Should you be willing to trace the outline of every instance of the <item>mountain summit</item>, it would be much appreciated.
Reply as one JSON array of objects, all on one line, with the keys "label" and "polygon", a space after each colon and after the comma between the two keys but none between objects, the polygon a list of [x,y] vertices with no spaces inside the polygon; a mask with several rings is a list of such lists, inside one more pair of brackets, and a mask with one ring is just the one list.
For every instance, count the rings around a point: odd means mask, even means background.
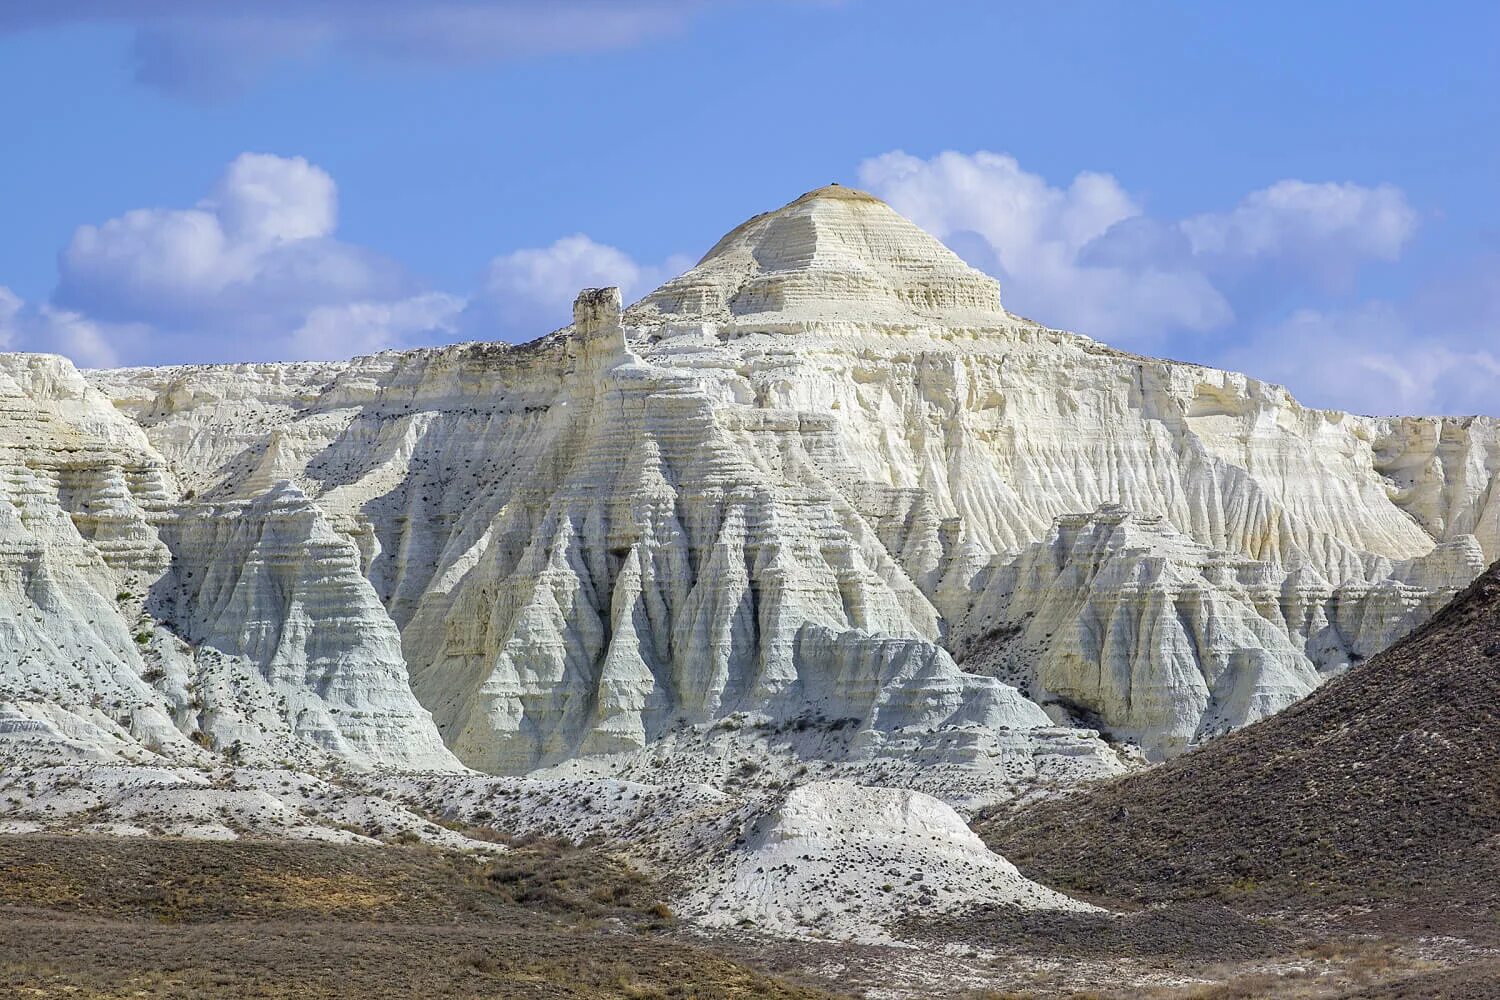
[{"label": "mountain summit", "polygon": [[741,328],[774,328],[822,323],[898,326],[940,323],[952,326],[991,326],[1006,321],[997,280],[968,266],[948,248],[879,199],[864,192],[834,184],[807,193],[779,209],[753,217],[724,236],[694,268],[650,294],[632,310],[632,321],[706,322],[731,323]]},{"label": "mountain summit", "polygon": [[830,185],[736,227],[693,268],[622,313],[611,288],[581,296],[573,326],[525,345],[471,343],[316,364],[208,366],[81,373],[57,356],[0,355],[0,763],[37,757],[193,762],[231,751],[239,762],[334,759],[360,765],[522,772],[605,754],[626,770],[670,743],[702,764],[700,736],[737,717],[795,736],[799,753],[837,762],[862,781],[878,757],[890,780],[956,800],[1003,798],[1033,779],[1064,783],[1124,766],[1095,731],[1164,757],[1283,709],[1417,625],[1500,554],[1500,424],[1491,420],[1373,419],[1303,408],[1283,389],[1234,373],[1128,355],[1005,314],[997,285],[875,197]]}]

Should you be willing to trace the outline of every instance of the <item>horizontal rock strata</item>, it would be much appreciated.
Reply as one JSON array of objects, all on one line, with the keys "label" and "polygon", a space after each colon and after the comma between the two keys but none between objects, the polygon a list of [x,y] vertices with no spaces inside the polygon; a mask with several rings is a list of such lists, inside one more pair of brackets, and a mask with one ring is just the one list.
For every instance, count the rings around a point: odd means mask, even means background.
[{"label": "horizontal rock strata", "polygon": [[843,720],[872,735],[847,753],[970,730],[1047,733],[1080,723],[1166,754],[1279,709],[1398,637],[1500,553],[1500,423],[1491,418],[1371,418],[1301,407],[1284,389],[1238,374],[1130,355],[1006,314],[997,285],[874,198],[838,187],[812,192],[731,232],[695,267],[624,311],[612,289],[581,295],[571,326],[526,345],[468,344],[316,364],[260,364],[78,372],[60,358],[5,354],[0,370],[0,716],[52,748],[188,756],[210,749],[278,760],[327,755],[367,765],[519,772],[594,754],[632,755],[669,735],[739,714],[779,727],[799,719]]}]

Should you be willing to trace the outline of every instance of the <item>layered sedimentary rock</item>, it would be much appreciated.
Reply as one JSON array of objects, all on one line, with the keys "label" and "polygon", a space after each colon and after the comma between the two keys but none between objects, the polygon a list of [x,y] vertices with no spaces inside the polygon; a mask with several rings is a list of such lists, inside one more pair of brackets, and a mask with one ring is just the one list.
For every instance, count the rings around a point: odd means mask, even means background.
[{"label": "layered sedimentary rock", "polygon": [[1271,714],[1306,696],[1327,678],[1376,653],[1430,615],[1486,566],[1478,543],[1471,535],[1437,545],[1428,554],[1401,561],[1374,560],[1368,571],[1334,584],[1306,559],[1288,565],[1213,549],[1186,537],[1159,517],[1107,506],[1094,513],[1060,517],[1047,537],[987,575],[965,622],[965,664],[1009,681],[1060,715],[1078,714],[1106,719],[1109,729],[1155,753],[1169,753]]},{"label": "layered sedimentary rock", "polygon": [[160,583],[155,607],[203,657],[235,657],[254,665],[256,673],[276,694],[282,716],[296,737],[355,761],[406,767],[441,767],[455,764],[426,712],[414,701],[400,647],[400,635],[360,570],[359,550],[350,538],[334,531],[319,508],[284,480],[247,503],[196,504],[162,525],[162,533],[174,555],[173,573]]},{"label": "layered sedimentary rock", "polygon": [[[476,344],[377,355],[344,363],[143,369],[70,375],[120,458],[52,493],[104,597],[129,573],[150,649],[179,650],[167,676],[197,676],[207,649],[272,698],[228,721],[230,705],[185,719],[186,700],[162,708],[178,733],[220,717],[225,739],[246,740],[252,715],[294,743],[373,762],[436,767],[449,751],[474,768],[514,772],[594,753],[627,752],[737,714],[775,726],[845,720],[870,736],[848,751],[868,754],[930,732],[1055,733],[1057,723],[1087,722],[1163,754],[1278,709],[1407,630],[1500,551],[1500,427],[1494,419],[1370,418],[1300,407],[1283,389],[1234,373],[1128,355],[1006,314],[996,285],[876,199],[837,186],[812,192],[729,233],[697,266],[624,311],[610,289],[581,295],[571,326],[526,345]],[[52,441],[15,467],[45,479],[64,446]],[[129,619],[102,642],[139,674]],[[13,395],[50,402],[62,389],[34,380]],[[71,373],[64,361],[11,360]]]},{"label": "layered sedimentary rock", "polygon": [[194,504],[143,433],[60,357],[0,354],[0,648],[0,730],[8,734],[0,754],[26,760],[203,760],[205,750],[222,750],[237,759],[305,761],[329,752],[356,763],[433,767],[458,766],[409,688],[396,632],[359,569],[358,549],[331,529],[313,504],[292,501],[290,487],[279,487],[240,510]]}]

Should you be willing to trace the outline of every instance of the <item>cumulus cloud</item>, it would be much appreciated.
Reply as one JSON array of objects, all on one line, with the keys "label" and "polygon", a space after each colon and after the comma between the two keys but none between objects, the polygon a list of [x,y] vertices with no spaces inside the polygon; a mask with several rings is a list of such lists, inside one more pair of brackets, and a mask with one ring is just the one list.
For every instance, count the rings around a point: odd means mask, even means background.
[{"label": "cumulus cloud", "polygon": [[462,298],[439,292],[432,292],[395,302],[358,302],[321,306],[313,309],[290,337],[292,356],[314,360],[334,360],[407,346],[415,339],[451,335],[457,328],[457,320],[466,305]]},{"label": "cumulus cloud", "polygon": [[865,161],[859,168],[860,182],[919,224],[964,252],[975,265],[995,273],[1002,279],[1002,295],[1011,309],[1041,321],[1144,347],[1159,341],[1164,334],[1179,330],[1206,330],[1225,325],[1233,316],[1230,306],[1206,276],[1167,255],[1152,258],[1129,253],[1118,260],[1088,260],[1091,247],[1123,224],[1142,217],[1142,206],[1109,174],[1080,172],[1065,189],[1052,186],[1040,176],[1025,171],[1013,157],[986,151],[970,155],[948,152],[926,160],[896,151]]},{"label": "cumulus cloud", "polygon": [[1303,399],[1314,404],[1372,414],[1429,413],[1500,415],[1500,254],[1491,253],[1423,282],[1405,300],[1356,303],[1342,308],[1301,308],[1283,321],[1249,332],[1243,342],[1227,351],[1222,361],[1288,384]]},{"label": "cumulus cloud", "polygon": [[[1126,346],[1227,366],[1287,384],[1307,403],[1366,412],[1495,412],[1500,322],[1500,257],[1421,286],[1404,300],[1359,302],[1328,291],[1365,262],[1398,259],[1416,228],[1416,215],[1396,188],[1283,181],[1247,195],[1228,209],[1174,221],[1155,218],[1109,174],[1086,173],[1055,187],[1002,154],[945,154],[926,160],[894,152],[862,164],[860,180],[976,263],[1000,276],[1011,309]],[[59,257],[59,283],[49,302],[29,303],[0,285],[0,348],[59,351],[88,366],[174,362],[330,358],[460,339],[527,340],[568,323],[572,298],[583,286],[620,285],[628,301],[690,265],[686,257],[650,264],[581,233],[493,258],[478,289],[463,296],[423,287],[397,263],[337,239],[338,191],[331,176],[303,159],[248,153],[234,160],[204,197],[188,208],[142,208],[77,230]],[[1258,311],[1244,291],[1244,275],[1269,276],[1291,308]]]},{"label": "cumulus cloud", "polygon": [[1313,271],[1329,285],[1346,285],[1361,262],[1395,259],[1415,231],[1417,217],[1398,188],[1284,180],[1246,196],[1232,210],[1173,221],[1156,219],[1108,173],[1081,172],[1065,187],[1055,187],[1007,155],[983,151],[972,154],[945,152],[926,160],[901,152],[887,153],[860,164],[859,180],[904,213],[1001,278],[1009,307],[1039,320],[1144,349],[1159,348],[1176,334],[1215,331],[1231,325],[1238,313],[1228,292],[1247,274],[1279,267],[1292,269],[1282,287]]},{"label": "cumulus cloud", "polygon": [[364,298],[384,299],[410,292],[415,286],[396,263],[332,238],[337,218],[336,186],[325,172],[301,159],[246,152],[231,163],[208,197],[188,209],[137,209],[99,225],[80,226],[61,255],[56,303],[110,321],[138,320],[183,330],[238,314],[237,332],[270,336],[312,308]]},{"label": "cumulus cloud", "polygon": [[231,162],[207,195],[190,208],[137,208],[100,224],[80,226],[59,256],[59,280],[50,302],[31,306],[0,301],[12,342],[36,349],[61,351],[90,366],[167,359],[183,361],[337,356],[355,349],[379,350],[451,331],[462,301],[424,289],[398,263],[337,239],[337,187],[330,175],[302,158],[247,152]]},{"label": "cumulus cloud", "polygon": [[190,208],[139,208],[99,224],[80,226],[59,256],[59,283],[48,303],[27,303],[0,285],[0,347],[60,352],[87,366],[151,363],[335,358],[465,338],[526,341],[569,322],[572,297],[583,287],[616,284],[629,296],[643,292],[690,262],[676,256],[659,265],[643,265],[624,252],[577,233],[545,247],[518,250],[493,259],[481,287],[466,297],[423,287],[397,263],[337,239],[337,186],[327,173],[302,158],[246,153],[232,161],[207,195]]},{"label": "cumulus cloud", "polygon": [[37,335],[79,365],[86,367],[118,367],[124,360],[120,349],[131,341],[138,342],[148,336],[149,332],[138,325],[130,324],[119,326],[98,323],[79,313],[42,306],[36,312]]},{"label": "cumulus cloud", "polygon": [[0,349],[11,347],[18,340],[19,328],[19,319],[25,302],[7,286],[0,285]]},{"label": "cumulus cloud", "polygon": [[1367,414],[1496,414],[1500,381],[1500,351],[1496,351],[1494,332],[1482,343],[1449,336],[1450,331],[1427,328],[1403,306],[1387,302],[1368,302],[1346,310],[1299,309],[1282,322],[1253,332],[1246,342],[1224,353],[1221,363],[1288,386],[1307,404]]},{"label": "cumulus cloud", "polygon": [[206,205],[212,208],[225,232],[233,239],[254,244],[266,244],[331,235],[337,224],[337,189],[330,175],[299,157],[286,158],[261,154],[243,154],[233,161],[220,179]]},{"label": "cumulus cloud", "polygon": [[351,54],[450,65],[455,62],[482,63],[559,52],[597,51],[629,46],[680,30],[698,11],[726,0],[431,0],[420,4],[404,0],[114,0],[49,0],[45,3],[0,5],[0,32],[71,23],[111,22],[135,27],[134,54],[138,81],[167,91],[201,97],[231,93],[246,86],[277,61],[331,49]]},{"label": "cumulus cloud", "polygon": [[1066,189],[1054,188],[1038,175],[1024,171],[1012,156],[983,151],[970,155],[947,151],[926,161],[898,150],[866,161],[859,166],[860,180],[925,229],[940,234],[971,231],[987,239],[1004,268],[1023,266],[1026,252],[1040,246],[1074,254],[1116,223],[1141,214],[1140,206],[1107,174],[1081,172]]},{"label": "cumulus cloud", "polygon": [[673,256],[660,265],[642,264],[618,248],[597,242],[582,233],[566,236],[545,247],[523,249],[495,257],[488,266],[483,284],[469,306],[464,328],[486,336],[523,340],[560,327],[571,321],[571,303],[580,289],[590,287],[619,286],[626,303],[691,265],[690,259]]},{"label": "cumulus cloud", "polygon": [[1297,180],[1284,180],[1248,195],[1231,212],[1201,214],[1180,223],[1196,254],[1258,259],[1285,255],[1310,256],[1332,253],[1353,257],[1395,260],[1415,231],[1418,218],[1399,189],[1387,184],[1371,188],[1351,183],[1309,183]]},{"label": "cumulus cloud", "polygon": [[114,366],[121,363],[121,344],[139,340],[150,333],[146,327],[132,324],[113,326],[96,322],[81,314],[49,305],[27,303],[6,286],[0,286],[0,350],[39,350],[66,355],[79,364],[90,367]]},{"label": "cumulus cloud", "polygon": [[1419,217],[1401,190],[1392,186],[1282,180],[1243,196],[1229,208],[1178,219],[1156,218],[1110,174],[1082,172],[1065,186],[1054,186],[1004,154],[944,152],[927,160],[895,151],[866,161],[859,168],[860,182],[981,268],[998,275],[1007,307],[1050,325],[1077,330],[1119,345],[1234,368],[1287,385],[1306,403],[1369,413],[1496,412],[1500,349],[1500,258],[1489,258],[1462,273],[1424,284],[1402,301],[1357,300],[1359,271],[1372,263],[1397,261],[1417,233]]}]

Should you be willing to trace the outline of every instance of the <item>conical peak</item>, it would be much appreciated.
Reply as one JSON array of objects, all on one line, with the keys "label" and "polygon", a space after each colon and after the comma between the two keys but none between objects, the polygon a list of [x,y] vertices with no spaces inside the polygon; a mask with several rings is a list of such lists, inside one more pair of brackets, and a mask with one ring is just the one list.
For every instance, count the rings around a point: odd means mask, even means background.
[{"label": "conical peak", "polygon": [[700,321],[772,328],[843,323],[889,327],[932,326],[992,326],[1005,320],[996,280],[969,267],[945,246],[876,197],[859,190],[834,184],[807,192],[779,209],[753,217],[724,236],[693,269],[661,287],[629,310],[632,323]]},{"label": "conical peak", "polygon": [[882,205],[889,209],[888,205],[875,196],[860,190],[844,186],[835,182],[805,193],[790,203],[786,207],[792,206],[819,199],[826,199],[857,202],[869,202]]},{"label": "conical peak", "polygon": [[859,190],[842,186],[836,182],[807,192],[778,209],[757,214],[734,228],[719,240],[699,261],[699,267],[743,239],[747,234],[759,231],[772,220],[790,215],[824,215],[838,212],[841,208],[858,204],[868,209],[878,208],[900,219],[899,215],[887,204],[874,196]]}]

